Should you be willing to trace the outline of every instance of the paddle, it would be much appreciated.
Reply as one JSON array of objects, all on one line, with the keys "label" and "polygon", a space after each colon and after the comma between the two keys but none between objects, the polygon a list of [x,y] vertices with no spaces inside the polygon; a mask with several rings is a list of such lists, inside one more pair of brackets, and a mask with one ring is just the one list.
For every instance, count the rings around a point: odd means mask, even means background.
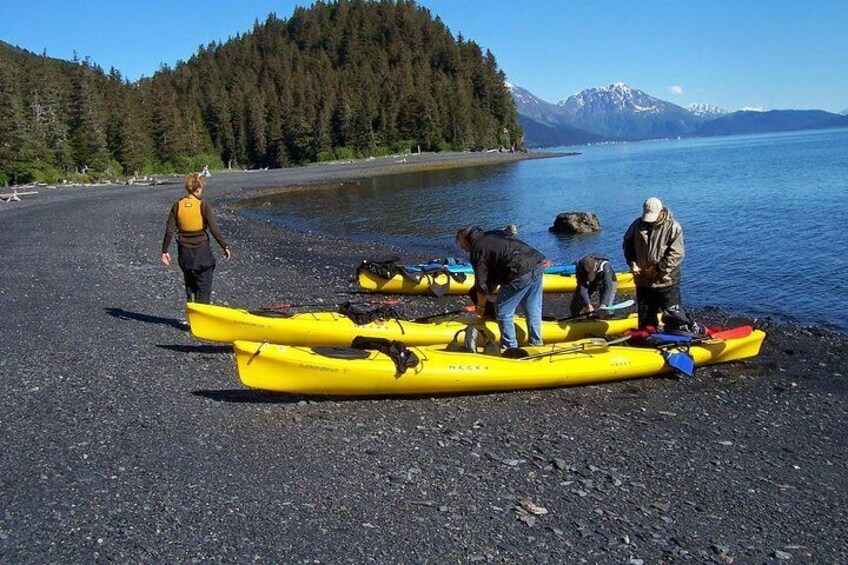
[{"label": "paddle", "polygon": [[468,306],[455,310],[445,312],[416,318],[410,321],[419,323],[422,322],[426,322],[430,320],[464,313],[472,313],[476,309],[474,305],[468,305]]},{"label": "paddle", "polygon": [[[461,273],[469,275],[474,275],[473,267],[470,262],[466,260],[458,261],[451,263],[442,261],[448,261],[449,259],[438,260],[438,261],[425,264],[413,265],[399,265],[398,267],[405,269],[412,272],[422,272],[443,271],[455,273]],[[551,264],[545,264],[545,274],[572,276],[576,274],[576,266],[572,264]]]},{"label": "paddle", "polygon": [[691,345],[695,345],[707,342],[744,338],[751,334],[754,329],[750,326],[742,326],[735,328],[714,332],[702,337],[680,336],[672,334],[651,334],[670,341],[659,345],[655,347],[661,351],[668,365],[675,371],[689,377],[695,376],[695,361],[687,351],[671,351],[677,347],[687,348]]},{"label": "paddle", "polygon": [[712,332],[707,335],[699,336],[683,335],[671,334],[659,332],[650,334],[650,337],[655,339],[664,340],[664,342],[653,346],[657,349],[668,349],[678,347],[686,347],[703,343],[708,342],[743,338],[749,336],[754,329],[750,326],[741,326],[736,328]]},{"label": "paddle", "polygon": [[542,352],[526,356],[518,359],[522,361],[524,360],[535,359],[557,355],[582,351],[589,349],[598,349],[626,342],[631,336],[624,336],[608,341],[602,338],[591,338],[587,341],[570,347],[560,348],[553,346],[551,351]]},{"label": "paddle", "polygon": [[674,370],[686,376],[690,377],[694,376],[695,370],[695,363],[693,358],[688,354],[684,352],[672,352],[667,350],[662,352],[667,364]]},{"label": "paddle", "polygon": [[[557,322],[577,320],[581,319],[602,313],[618,311],[628,308],[634,305],[635,301],[631,299],[599,309],[594,312],[589,312],[572,317],[560,318],[556,319]],[[411,320],[414,322],[425,322],[432,319],[465,313],[475,312],[475,308],[472,304],[463,308],[418,318]]]},{"label": "paddle", "polygon": [[570,321],[593,317],[599,314],[618,311],[631,307],[635,304],[635,300],[629,299],[616,304],[597,309],[592,312],[587,312],[573,316],[565,317],[556,319],[557,322],[561,322]]}]

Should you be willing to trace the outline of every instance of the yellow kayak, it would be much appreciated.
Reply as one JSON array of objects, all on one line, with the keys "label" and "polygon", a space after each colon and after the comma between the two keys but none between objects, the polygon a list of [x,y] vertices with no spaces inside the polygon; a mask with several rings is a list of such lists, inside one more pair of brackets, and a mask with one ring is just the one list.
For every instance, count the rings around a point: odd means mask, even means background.
[{"label": "yellow kayak", "polygon": [[[357,273],[359,285],[364,289],[382,293],[403,294],[436,294],[440,296],[445,294],[458,295],[467,294],[474,284],[474,274],[467,274],[461,282],[456,278],[443,271],[420,274],[417,282],[411,278],[398,274],[388,279],[382,277],[366,269],[359,269]],[[574,292],[577,287],[576,275],[543,274],[543,292]],[[616,272],[618,290],[633,290],[635,287],[632,274],[628,272]]]},{"label": "yellow kayak", "polygon": [[[475,317],[437,319],[427,322],[415,322],[396,319],[377,320],[359,326],[346,316],[331,312],[300,313],[285,317],[272,314],[252,313],[246,310],[207,304],[187,303],[186,310],[192,333],[198,338],[222,342],[233,342],[237,340],[255,341],[317,347],[349,346],[356,336],[397,339],[408,345],[424,345],[445,344],[451,341],[457,333],[479,320]],[[574,340],[590,336],[618,335],[638,325],[636,314],[623,319],[588,319],[572,321],[542,321],[542,337],[545,342],[553,342]],[[526,343],[527,335],[526,320],[516,317],[516,334],[520,343]],[[486,321],[486,334],[496,343],[501,337],[496,321]]]},{"label": "yellow kayak", "polygon": [[[408,348],[418,357],[415,365],[400,374],[392,358],[382,353],[350,348],[308,348],[241,341],[233,343],[240,381],[249,388],[300,394],[340,395],[403,395],[480,392],[559,387],[588,384],[658,375],[672,371],[663,352],[657,349],[610,345],[597,338],[551,346],[525,348],[532,356],[525,359],[510,359],[477,353],[448,351],[444,346],[416,347]],[[766,334],[756,329],[747,336],[733,339],[705,341],[688,347],[688,351],[697,366],[721,363],[756,356]]]}]

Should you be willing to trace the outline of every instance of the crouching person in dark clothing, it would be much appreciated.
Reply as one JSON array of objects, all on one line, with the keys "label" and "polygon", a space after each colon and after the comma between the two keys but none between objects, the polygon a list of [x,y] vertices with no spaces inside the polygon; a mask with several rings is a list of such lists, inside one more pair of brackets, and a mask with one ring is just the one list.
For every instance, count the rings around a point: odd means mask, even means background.
[{"label": "crouching person in dark clothing", "polygon": [[212,279],[216,263],[209,242],[208,229],[221,247],[226,260],[232,257],[228,245],[219,228],[211,205],[201,199],[204,186],[204,180],[196,173],[187,176],[185,180],[185,189],[187,194],[184,198],[173,204],[167,221],[165,234],[163,239],[161,260],[167,267],[172,263],[169,249],[173,236],[177,233],[178,255],[178,263],[184,275],[186,298],[188,302],[211,303]]},{"label": "crouching person in dark clothing", "polygon": [[478,316],[485,316],[487,294],[500,287],[495,302],[498,322],[501,333],[501,345],[509,350],[518,347],[514,323],[514,317],[517,307],[522,306],[527,316],[529,345],[542,345],[541,329],[544,261],[544,255],[525,243],[499,230],[485,232],[478,227],[460,229],[456,236],[457,245],[469,253],[475,276],[476,303]]},{"label": "crouching person in dark clothing", "polygon": [[617,289],[617,278],[613,269],[610,264],[609,257],[603,254],[596,253],[585,256],[578,261],[576,271],[577,289],[573,295],[570,304],[570,312],[572,316],[594,312],[596,308],[591,304],[591,297],[596,291],[599,295],[598,309],[612,305]]}]

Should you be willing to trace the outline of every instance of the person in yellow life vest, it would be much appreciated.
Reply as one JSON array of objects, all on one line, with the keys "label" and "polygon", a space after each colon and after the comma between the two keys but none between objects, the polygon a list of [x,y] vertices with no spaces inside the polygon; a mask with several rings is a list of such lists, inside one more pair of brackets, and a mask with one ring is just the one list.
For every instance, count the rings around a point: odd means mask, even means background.
[{"label": "person in yellow life vest", "polygon": [[185,188],[187,195],[172,205],[168,218],[162,246],[162,262],[168,267],[171,263],[171,257],[168,250],[175,233],[177,234],[178,254],[178,263],[184,275],[186,298],[189,302],[211,303],[212,279],[216,263],[210,246],[207,228],[221,247],[225,259],[230,259],[232,255],[227,242],[223,236],[217,223],[212,206],[201,199],[205,182],[199,174],[193,173],[185,177]]}]

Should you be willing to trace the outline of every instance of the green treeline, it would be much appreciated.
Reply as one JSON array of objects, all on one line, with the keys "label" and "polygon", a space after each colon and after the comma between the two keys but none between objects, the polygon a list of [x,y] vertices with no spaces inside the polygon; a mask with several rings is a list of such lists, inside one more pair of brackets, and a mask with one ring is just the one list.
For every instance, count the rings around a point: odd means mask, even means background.
[{"label": "green treeline", "polygon": [[411,150],[459,150],[519,146],[522,135],[514,105],[493,55],[472,41],[454,37],[441,21],[410,0],[341,0],[297,9],[287,21],[272,15],[263,23],[256,22],[252,31],[222,43],[203,46],[189,61],[161,69],[152,77],[131,84],[116,70],[106,71],[86,60],[69,62],[37,55],[0,43],[0,184],[86,176],[199,170],[203,167],[282,167],[316,161],[386,154]]}]

